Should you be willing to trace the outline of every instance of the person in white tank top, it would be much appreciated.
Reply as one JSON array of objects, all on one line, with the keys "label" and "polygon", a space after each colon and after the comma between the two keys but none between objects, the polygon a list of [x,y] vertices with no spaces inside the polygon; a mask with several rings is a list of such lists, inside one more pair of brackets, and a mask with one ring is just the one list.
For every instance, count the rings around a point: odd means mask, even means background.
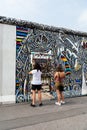
[{"label": "person in white tank top", "polygon": [[42,87],[41,74],[42,74],[40,65],[37,63],[35,63],[34,68],[33,70],[28,73],[31,74],[32,74],[32,82],[31,80],[32,88],[32,101],[31,106],[33,107],[37,106],[35,105],[36,101],[36,91],[37,89],[38,93],[39,107],[40,106],[44,105],[42,103],[42,96],[41,91]]},{"label": "person in white tank top", "polygon": [[39,70],[35,69],[31,71],[32,75],[33,75],[32,79],[31,84],[36,85],[41,85],[42,84],[41,77],[42,72]]}]

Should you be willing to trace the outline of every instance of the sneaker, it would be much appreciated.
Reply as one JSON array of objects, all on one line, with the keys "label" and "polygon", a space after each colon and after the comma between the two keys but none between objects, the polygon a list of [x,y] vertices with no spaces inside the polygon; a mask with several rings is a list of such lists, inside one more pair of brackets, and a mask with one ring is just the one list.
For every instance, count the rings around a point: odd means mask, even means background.
[{"label": "sneaker", "polygon": [[33,107],[36,107],[35,104],[31,104],[33,103],[29,104]]},{"label": "sneaker", "polygon": [[41,104],[40,102],[39,106],[43,106],[42,102]]},{"label": "sneaker", "polygon": [[61,103],[57,102],[55,102],[55,104],[61,106]]},{"label": "sneaker", "polygon": [[65,104],[65,102],[63,101],[60,102],[63,104]]}]

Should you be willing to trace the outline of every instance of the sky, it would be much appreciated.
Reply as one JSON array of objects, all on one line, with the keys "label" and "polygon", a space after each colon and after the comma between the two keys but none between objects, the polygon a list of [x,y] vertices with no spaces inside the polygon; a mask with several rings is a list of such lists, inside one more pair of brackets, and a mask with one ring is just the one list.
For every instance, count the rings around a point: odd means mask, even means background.
[{"label": "sky", "polygon": [[3,16],[13,18],[24,20],[26,20],[30,22],[34,22],[37,23],[51,26],[60,27],[77,31],[87,32],[87,0],[0,0],[0,16]]}]

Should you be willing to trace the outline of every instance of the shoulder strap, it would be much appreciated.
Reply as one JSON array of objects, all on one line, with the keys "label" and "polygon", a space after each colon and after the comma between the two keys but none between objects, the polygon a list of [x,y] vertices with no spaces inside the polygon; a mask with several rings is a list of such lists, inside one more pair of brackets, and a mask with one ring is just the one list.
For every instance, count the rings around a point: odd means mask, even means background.
[{"label": "shoulder strap", "polygon": [[59,80],[61,83],[60,73],[58,71]]},{"label": "shoulder strap", "polygon": [[60,73],[58,72],[59,80],[60,78]]}]

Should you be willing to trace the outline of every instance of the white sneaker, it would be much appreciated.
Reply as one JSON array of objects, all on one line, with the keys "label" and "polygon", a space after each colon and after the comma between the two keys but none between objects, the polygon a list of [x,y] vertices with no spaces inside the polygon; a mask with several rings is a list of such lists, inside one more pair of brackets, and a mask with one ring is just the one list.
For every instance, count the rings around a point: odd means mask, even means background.
[{"label": "white sneaker", "polygon": [[63,104],[65,104],[65,102],[63,101],[60,102]]},{"label": "white sneaker", "polygon": [[55,104],[61,106],[61,103],[57,102],[55,102]]}]

